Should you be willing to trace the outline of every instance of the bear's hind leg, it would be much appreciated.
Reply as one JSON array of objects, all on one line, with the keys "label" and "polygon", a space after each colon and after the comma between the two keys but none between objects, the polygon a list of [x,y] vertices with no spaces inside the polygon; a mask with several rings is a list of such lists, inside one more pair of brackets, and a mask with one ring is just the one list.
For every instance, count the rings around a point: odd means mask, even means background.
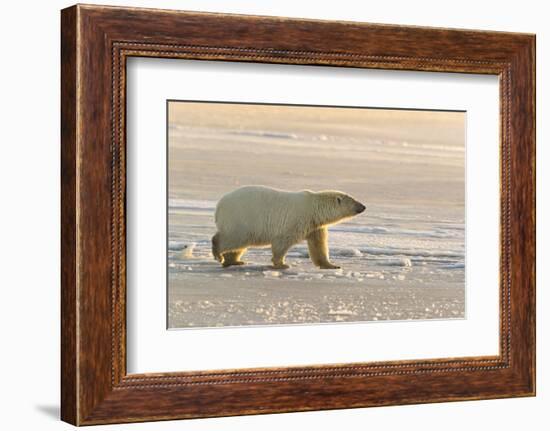
[{"label": "bear's hind leg", "polygon": [[322,269],[338,269],[341,267],[331,263],[329,260],[328,243],[328,231],[325,226],[314,231],[308,235],[307,239],[310,258],[314,264]]},{"label": "bear's hind leg", "polygon": [[278,239],[272,243],[272,261],[274,269],[288,269],[289,265],[285,264],[285,256],[288,251],[293,244],[283,239]]},{"label": "bear's hind leg", "polygon": [[[233,261],[238,262],[240,257],[246,249],[247,245],[244,241],[234,239],[229,235],[218,232],[212,239],[212,253],[217,260],[225,266],[230,266],[230,264],[225,265],[225,262],[230,259],[233,259]],[[238,265],[241,263],[231,263],[231,265]],[[232,257],[235,253],[236,257]]]},{"label": "bear's hind leg", "polygon": [[239,260],[246,251],[246,249],[242,249],[240,250],[228,252],[223,255],[223,267],[227,267],[235,265],[244,265],[245,263],[246,262]]},{"label": "bear's hind leg", "polygon": [[212,254],[215,260],[219,261],[217,262],[221,262],[223,261],[223,257],[221,253],[220,252],[220,247],[219,240],[220,234],[217,232],[212,238],[211,240],[212,244]]}]

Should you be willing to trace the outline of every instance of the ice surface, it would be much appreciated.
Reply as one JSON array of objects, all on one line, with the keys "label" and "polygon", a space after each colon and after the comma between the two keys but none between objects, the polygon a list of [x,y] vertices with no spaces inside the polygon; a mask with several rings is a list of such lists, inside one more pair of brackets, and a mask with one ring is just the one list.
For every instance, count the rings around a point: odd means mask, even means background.
[{"label": "ice surface", "polygon": [[[335,270],[320,270],[310,262],[306,244],[298,244],[289,251],[287,258],[290,268],[286,270],[274,270],[271,265],[271,252],[270,248],[250,249],[243,257],[247,265],[224,268],[212,258],[210,238],[213,231],[203,235],[201,224],[195,229],[178,230],[178,240],[170,241],[168,249],[170,298],[170,327],[229,326],[293,323],[343,322],[369,320],[396,320],[464,317],[464,270],[463,231],[457,230],[455,222],[450,222],[452,235],[411,235],[412,229],[391,229],[385,225],[422,225],[423,233],[431,222],[422,218],[411,220],[383,219],[384,210],[371,206],[370,216],[362,223],[376,222],[380,225],[361,228],[353,220],[329,229],[330,254],[332,262],[343,267]],[[185,205],[169,206],[170,214],[203,219],[205,226],[212,222],[212,213],[204,212],[204,208],[214,208],[214,202],[198,201],[196,205],[188,199]],[[444,230],[440,220],[432,232]],[[319,293],[326,293],[324,299]]]},{"label": "ice surface", "polygon": [[[394,121],[383,112],[370,117],[360,110],[335,110],[329,115],[324,110],[298,111],[280,108],[267,112],[260,105],[235,111],[228,104],[200,110],[200,104],[186,103],[171,114],[169,131],[168,274],[168,302],[169,326],[174,328],[385,320],[464,318],[465,270],[464,247],[465,241],[463,120],[458,115],[421,113],[397,114]],[[338,270],[320,270],[310,262],[306,243],[295,245],[287,254],[288,270],[277,270],[272,267],[270,248],[249,249],[243,258],[247,265],[224,268],[211,256],[211,237],[215,234],[214,211],[217,200],[225,193],[245,184],[262,184],[283,189],[342,190],[361,200],[368,209],[361,215],[329,228],[330,260],[343,268]]]}]

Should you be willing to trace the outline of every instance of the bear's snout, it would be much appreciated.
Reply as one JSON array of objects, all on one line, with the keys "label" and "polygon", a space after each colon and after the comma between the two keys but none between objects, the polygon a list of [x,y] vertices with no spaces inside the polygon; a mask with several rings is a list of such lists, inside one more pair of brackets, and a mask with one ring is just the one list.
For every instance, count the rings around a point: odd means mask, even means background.
[{"label": "bear's snout", "polygon": [[357,214],[359,214],[365,211],[366,207],[362,204],[358,202],[355,205],[355,210]]}]

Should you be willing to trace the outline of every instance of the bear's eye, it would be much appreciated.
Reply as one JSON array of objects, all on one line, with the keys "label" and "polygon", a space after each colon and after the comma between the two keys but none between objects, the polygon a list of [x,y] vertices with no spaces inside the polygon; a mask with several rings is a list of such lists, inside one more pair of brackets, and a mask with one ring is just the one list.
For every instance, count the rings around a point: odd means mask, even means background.
[{"label": "bear's eye", "polygon": [[341,197],[337,197],[337,201],[339,205],[340,204],[342,203],[342,198]]}]

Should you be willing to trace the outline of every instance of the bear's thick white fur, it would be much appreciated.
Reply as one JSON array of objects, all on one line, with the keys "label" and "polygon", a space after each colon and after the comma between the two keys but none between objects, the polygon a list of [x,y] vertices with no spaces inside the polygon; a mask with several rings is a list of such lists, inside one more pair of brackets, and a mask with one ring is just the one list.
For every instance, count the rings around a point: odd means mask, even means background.
[{"label": "bear's thick white fur", "polygon": [[284,261],[287,251],[294,245],[307,239],[310,257],[314,264],[322,268],[340,268],[329,261],[327,227],[365,211],[365,207],[349,195],[338,191],[329,191],[313,192],[308,190],[296,192],[285,191],[262,186],[244,186],[223,196],[216,205],[215,218],[217,232],[212,239],[212,252],[215,258],[225,266],[244,264],[240,259],[248,247],[260,247],[271,246],[273,255],[272,261],[275,268],[283,269],[288,268]]}]

